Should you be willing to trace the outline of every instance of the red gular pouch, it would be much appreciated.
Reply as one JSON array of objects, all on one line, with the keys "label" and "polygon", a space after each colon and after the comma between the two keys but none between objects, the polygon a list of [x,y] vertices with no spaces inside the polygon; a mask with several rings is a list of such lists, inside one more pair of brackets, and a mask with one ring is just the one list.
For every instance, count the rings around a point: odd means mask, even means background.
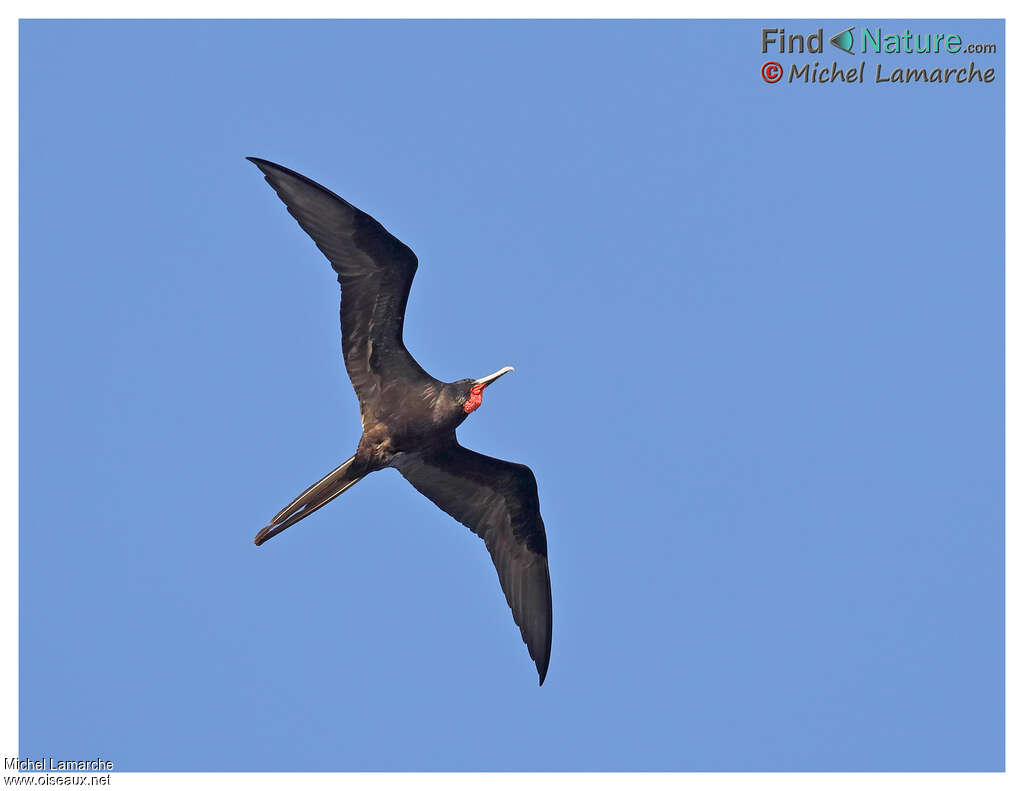
[{"label": "red gular pouch", "polygon": [[486,385],[480,384],[474,384],[470,391],[470,395],[464,405],[464,410],[466,414],[470,414],[482,404],[482,397],[483,391]]}]

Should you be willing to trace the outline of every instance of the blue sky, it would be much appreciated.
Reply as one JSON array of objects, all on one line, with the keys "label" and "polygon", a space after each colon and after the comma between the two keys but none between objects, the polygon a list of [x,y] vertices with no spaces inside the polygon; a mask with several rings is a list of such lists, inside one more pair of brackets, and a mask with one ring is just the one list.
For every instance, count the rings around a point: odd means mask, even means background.
[{"label": "blue sky", "polygon": [[[992,770],[1003,768],[1004,87],[1002,22],[911,23],[912,29],[999,44],[999,54],[973,57],[998,71],[994,85],[768,85],[760,78],[762,21],[744,22],[333,22],[22,22],[21,29],[20,755],[110,759],[121,770]],[[244,156],[263,156],[308,174],[375,216],[420,257],[406,320],[406,344],[428,371],[448,381],[515,365],[459,432],[464,445],[533,467],[548,533],[555,620],[550,675],[540,689],[482,542],[386,470],[258,550],[251,538],[294,494],[351,454],[359,437],[358,406],[340,361],[336,282],[329,266]],[[872,66],[966,65],[971,55],[869,58]],[[853,64],[857,59],[835,50],[806,59]],[[785,22],[787,30],[813,32],[820,23]]]}]

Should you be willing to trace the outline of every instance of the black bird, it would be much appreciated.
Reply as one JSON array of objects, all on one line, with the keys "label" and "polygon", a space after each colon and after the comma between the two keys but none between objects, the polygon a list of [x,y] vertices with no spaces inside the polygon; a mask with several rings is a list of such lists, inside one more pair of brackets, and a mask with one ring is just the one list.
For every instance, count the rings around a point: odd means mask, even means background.
[{"label": "black bird", "polygon": [[549,663],[552,635],[552,611],[546,539],[534,473],[526,466],[486,456],[460,446],[455,430],[481,403],[484,389],[513,368],[507,366],[483,378],[443,382],[427,374],[404,347],[402,330],[409,291],[418,263],[414,253],[373,218],[305,176],[266,160],[250,157],[294,217],[331,263],[341,286],[341,331],[344,362],[360,404],[362,434],[354,455],[296,497],[255,536],[255,545],[260,545],[333,500],[370,473],[388,467],[396,468],[417,490],[484,540],[498,573],[500,584],[543,684]]}]

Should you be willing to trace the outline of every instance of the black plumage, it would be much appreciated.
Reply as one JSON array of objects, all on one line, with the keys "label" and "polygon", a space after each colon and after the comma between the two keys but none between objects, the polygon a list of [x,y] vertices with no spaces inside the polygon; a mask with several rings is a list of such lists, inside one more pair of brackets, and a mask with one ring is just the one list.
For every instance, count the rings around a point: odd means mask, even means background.
[{"label": "black plumage", "polygon": [[359,401],[363,431],[355,454],[292,501],[254,539],[258,546],[330,502],[371,472],[393,466],[421,493],[484,540],[496,568],[503,591],[543,684],[550,658],[552,618],[546,535],[540,512],[536,480],[529,467],[479,454],[458,444],[455,430],[480,403],[484,389],[512,368],[504,368],[487,377],[442,383],[423,370],[404,346],[402,329],[409,292],[418,264],[415,254],[376,220],[305,176],[265,160],[250,157],[291,213],[332,264],[341,286],[342,350],[345,364]]}]

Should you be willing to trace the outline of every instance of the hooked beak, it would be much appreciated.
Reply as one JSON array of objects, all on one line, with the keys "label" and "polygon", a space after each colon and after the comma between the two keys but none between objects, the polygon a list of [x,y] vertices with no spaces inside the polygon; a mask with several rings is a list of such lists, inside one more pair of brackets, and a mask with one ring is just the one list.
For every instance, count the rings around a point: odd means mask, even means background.
[{"label": "hooked beak", "polygon": [[507,366],[489,375],[474,381],[474,386],[479,386],[482,390],[507,373],[514,371],[514,367]]}]

